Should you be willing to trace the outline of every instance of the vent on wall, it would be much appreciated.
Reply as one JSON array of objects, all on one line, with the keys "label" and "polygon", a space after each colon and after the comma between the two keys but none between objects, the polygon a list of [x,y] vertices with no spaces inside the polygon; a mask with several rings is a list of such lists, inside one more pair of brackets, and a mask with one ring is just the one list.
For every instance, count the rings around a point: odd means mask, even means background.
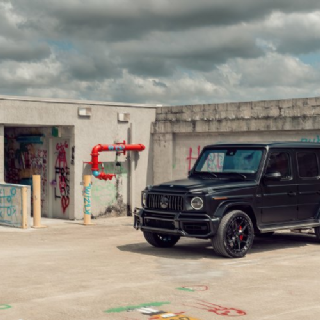
[{"label": "vent on wall", "polygon": [[118,113],[118,121],[121,122],[129,122],[130,120],[130,113]]},{"label": "vent on wall", "polygon": [[92,112],[91,107],[79,107],[78,110],[78,115],[81,117],[91,117]]}]

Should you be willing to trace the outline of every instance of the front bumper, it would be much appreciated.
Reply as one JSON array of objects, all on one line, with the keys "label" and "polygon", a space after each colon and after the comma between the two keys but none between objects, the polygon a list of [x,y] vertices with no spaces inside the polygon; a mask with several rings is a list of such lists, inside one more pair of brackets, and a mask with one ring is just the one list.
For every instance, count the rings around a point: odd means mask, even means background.
[{"label": "front bumper", "polygon": [[138,230],[154,232],[158,233],[171,234],[181,236],[206,239],[214,236],[217,232],[219,226],[220,218],[212,217],[204,213],[167,212],[155,210],[151,210],[136,208],[134,211],[134,228]]}]

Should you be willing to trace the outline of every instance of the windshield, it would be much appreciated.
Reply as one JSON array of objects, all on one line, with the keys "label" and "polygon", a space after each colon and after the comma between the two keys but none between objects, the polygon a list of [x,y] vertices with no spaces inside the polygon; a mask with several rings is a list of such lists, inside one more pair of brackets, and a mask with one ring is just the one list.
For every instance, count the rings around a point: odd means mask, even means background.
[{"label": "windshield", "polygon": [[194,172],[197,173],[201,172],[218,173],[233,173],[252,174],[256,174],[259,168],[259,167],[263,152],[263,150],[255,149],[245,149],[233,147],[234,148],[222,149],[209,149],[204,151],[196,163]]}]

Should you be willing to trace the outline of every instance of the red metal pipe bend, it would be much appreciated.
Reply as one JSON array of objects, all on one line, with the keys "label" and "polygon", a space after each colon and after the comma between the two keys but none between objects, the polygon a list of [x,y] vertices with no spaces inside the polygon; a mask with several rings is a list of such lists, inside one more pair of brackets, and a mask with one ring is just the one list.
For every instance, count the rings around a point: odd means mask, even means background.
[{"label": "red metal pipe bend", "polygon": [[98,160],[99,152],[108,151],[114,151],[118,153],[124,153],[124,155],[126,151],[137,151],[139,152],[144,150],[145,146],[142,144],[125,144],[125,140],[123,144],[109,144],[103,145],[99,144],[95,146],[92,148],[91,157],[91,163],[92,167],[91,168],[93,175],[97,178],[101,180],[111,180],[113,176],[116,176],[113,174],[106,174],[103,172],[99,172],[99,162]]}]

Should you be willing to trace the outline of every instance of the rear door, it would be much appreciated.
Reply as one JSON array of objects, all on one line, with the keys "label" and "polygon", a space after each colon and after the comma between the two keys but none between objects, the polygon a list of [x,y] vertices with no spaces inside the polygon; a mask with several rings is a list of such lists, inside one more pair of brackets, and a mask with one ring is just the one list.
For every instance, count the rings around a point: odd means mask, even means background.
[{"label": "rear door", "polygon": [[261,209],[262,217],[262,223],[280,223],[293,221],[297,219],[297,186],[293,169],[293,151],[289,149],[287,150],[271,150],[267,160],[267,165],[265,173],[276,172],[281,172],[281,179],[278,181],[269,181],[262,179],[261,185],[262,193],[262,205]]},{"label": "rear door", "polygon": [[320,199],[319,161],[319,157],[318,150],[308,149],[301,149],[296,151],[297,170],[298,182],[298,220],[306,220],[315,217],[319,209]]}]

